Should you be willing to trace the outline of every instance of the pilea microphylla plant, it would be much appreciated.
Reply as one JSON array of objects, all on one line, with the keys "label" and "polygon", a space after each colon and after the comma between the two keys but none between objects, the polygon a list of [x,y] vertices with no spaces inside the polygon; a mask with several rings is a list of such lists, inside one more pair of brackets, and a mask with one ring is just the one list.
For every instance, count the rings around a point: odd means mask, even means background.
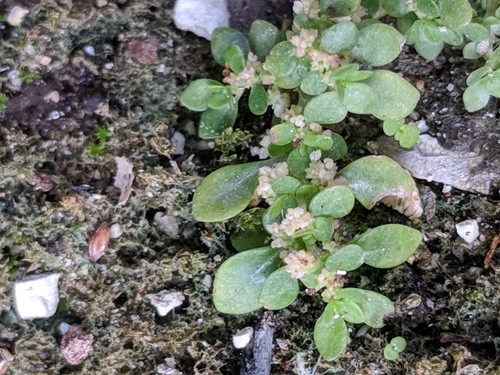
[{"label": "pilea microphylla plant", "polygon": [[[317,349],[326,360],[333,360],[342,354],[349,342],[348,323],[361,324],[376,328],[383,326],[383,318],[395,310],[392,301],[381,294],[349,285],[349,273],[365,265],[385,269],[401,265],[415,252],[422,239],[420,231],[400,224],[388,224],[369,229],[351,239],[342,238],[338,229],[357,201],[368,210],[381,202],[416,220],[422,212],[418,191],[411,175],[386,156],[367,156],[337,168],[347,151],[346,141],[335,131],[335,125],[345,119],[348,113],[371,115],[381,120],[387,133],[392,133],[402,146],[412,146],[419,134],[415,125],[405,123],[405,119],[414,109],[419,98],[419,92],[402,77],[390,71],[377,68],[394,60],[400,52],[405,37],[393,27],[373,19],[362,20],[365,15],[359,1],[325,1],[304,0],[293,2],[294,17],[292,30],[284,33],[265,21],[254,21],[247,38],[238,31],[227,28],[216,29],[212,36],[212,53],[216,61],[225,67],[223,83],[208,79],[196,80],[189,85],[181,96],[182,105],[202,113],[199,134],[202,138],[212,138],[234,124],[243,93],[249,89],[248,108],[256,115],[262,115],[271,107],[275,120],[251,153],[263,160],[223,167],[203,179],[193,198],[193,215],[201,222],[218,222],[237,217],[241,228],[232,238],[232,244],[239,252],[221,265],[215,276],[213,295],[216,308],[226,314],[244,314],[263,308],[274,310],[284,309],[295,301],[302,285],[325,302],[325,307],[314,327],[314,338]],[[394,359],[404,346],[391,341],[386,354]]]}]

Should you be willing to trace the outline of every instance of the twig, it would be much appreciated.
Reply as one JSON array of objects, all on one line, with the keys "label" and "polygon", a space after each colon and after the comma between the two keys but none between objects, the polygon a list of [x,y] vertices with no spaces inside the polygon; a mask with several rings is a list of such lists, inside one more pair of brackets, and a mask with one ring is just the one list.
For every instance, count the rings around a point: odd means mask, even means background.
[{"label": "twig", "polygon": [[273,351],[273,338],[277,325],[274,315],[271,311],[266,311],[256,328],[254,336],[253,345],[249,345],[244,351],[242,368],[239,375],[269,375],[271,370],[271,363]]},{"label": "twig", "polygon": [[485,257],[484,264],[484,268],[486,269],[490,268],[491,265],[493,261],[493,257],[494,255],[496,250],[500,244],[500,234],[499,234],[494,237],[492,242],[490,246],[490,248]]}]

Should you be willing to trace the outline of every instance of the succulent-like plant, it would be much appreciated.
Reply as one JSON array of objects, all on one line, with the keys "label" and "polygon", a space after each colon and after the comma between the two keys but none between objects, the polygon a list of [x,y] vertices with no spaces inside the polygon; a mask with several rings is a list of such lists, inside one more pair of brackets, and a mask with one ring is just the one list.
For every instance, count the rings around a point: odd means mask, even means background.
[{"label": "succulent-like plant", "polygon": [[[385,316],[394,311],[393,303],[386,297],[373,291],[343,285],[349,281],[349,273],[365,265],[386,269],[402,264],[415,252],[422,239],[420,231],[400,224],[388,224],[375,227],[349,239],[340,236],[338,229],[357,201],[369,210],[381,202],[416,220],[422,213],[418,192],[411,175],[386,156],[367,156],[338,168],[347,152],[346,142],[335,130],[335,125],[343,121],[349,113],[374,116],[382,121],[385,133],[395,136],[402,146],[410,147],[418,138],[418,128],[404,122],[419,100],[419,92],[402,77],[390,71],[378,68],[394,60],[400,53],[405,37],[394,28],[373,18],[366,18],[367,1],[302,0],[294,2],[293,29],[284,33],[265,21],[255,21],[247,38],[238,31],[227,28],[215,29],[212,38],[212,52],[216,61],[225,67],[223,84],[207,78],[194,81],[183,92],[180,102],[190,109],[202,112],[199,133],[201,138],[212,138],[234,124],[243,94],[248,89],[248,109],[256,115],[263,115],[271,107],[275,120],[264,132],[259,147],[254,147],[251,152],[263,160],[224,167],[207,176],[198,187],[193,199],[193,215],[201,222],[220,222],[237,216],[242,227],[232,237],[232,244],[239,252],[224,262],[216,272],[213,295],[216,308],[223,313],[244,314],[261,308],[279,310],[293,303],[298,296],[301,284],[311,292],[320,295],[326,306],[316,323],[314,334],[316,346],[324,358],[331,361],[343,353],[349,340],[347,323],[381,327]],[[392,357],[402,348],[395,344],[387,350]],[[379,1],[371,1],[378,13],[382,9]]]}]

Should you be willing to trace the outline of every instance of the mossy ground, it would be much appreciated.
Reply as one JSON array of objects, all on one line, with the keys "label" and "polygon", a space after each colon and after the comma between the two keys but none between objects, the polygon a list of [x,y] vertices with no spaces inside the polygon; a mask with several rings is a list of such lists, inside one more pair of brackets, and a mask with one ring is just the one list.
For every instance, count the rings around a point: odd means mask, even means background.
[{"label": "mossy ground", "polygon": [[[231,347],[230,338],[235,329],[257,322],[258,314],[233,318],[218,313],[213,307],[209,287],[217,266],[231,253],[226,228],[216,225],[205,226],[195,222],[190,213],[190,199],[201,178],[216,167],[243,157],[230,145],[252,141],[253,136],[238,132],[218,142],[219,152],[207,151],[207,143],[197,140],[194,127],[198,117],[177,105],[179,93],[191,79],[220,74],[210,58],[209,43],[174,28],[171,16],[172,1],[111,1],[101,8],[87,1],[25,1],[0,3],[0,16],[15,2],[30,9],[22,27],[14,28],[2,23],[0,51],[0,89],[10,100],[0,119],[0,340],[16,357],[7,373],[14,374],[153,374],[167,358],[175,358],[178,371],[187,374],[237,374],[240,354]],[[364,269],[352,278],[352,283],[363,283],[397,301],[397,313],[383,329],[364,331],[362,327],[352,327],[352,339],[346,354],[336,363],[319,362],[316,374],[499,374],[500,326],[499,260],[496,256],[493,268],[483,270],[484,255],[499,228],[497,204],[489,198],[455,191],[442,195],[439,185],[425,184],[436,214],[418,224],[427,237],[412,263],[387,271]],[[282,328],[278,331],[272,370],[276,374],[309,374],[319,358],[312,341],[312,328],[322,306],[318,297],[305,295],[282,314]],[[12,283],[26,275],[44,272],[62,272],[59,287],[62,299],[56,315],[49,319],[19,322],[13,309]],[[74,368],[65,364],[60,355],[57,327],[60,322],[79,325],[94,336],[93,349],[86,361]],[[119,224],[124,233],[111,242],[106,255],[94,264],[87,257],[89,238],[102,221]],[[112,187],[116,156],[126,156],[134,165],[135,179],[132,196],[124,207],[117,207],[118,191]],[[165,289],[184,293],[185,303],[165,318],[158,317],[145,295]],[[390,210],[379,208],[371,212],[359,210],[356,222],[345,224],[346,237],[359,227],[406,220]],[[474,247],[465,246],[455,234],[454,223],[465,219],[481,217],[482,240]],[[408,348],[395,363],[383,359],[382,350],[389,338],[400,334],[408,340]],[[363,150],[367,137],[378,135],[377,127],[366,128],[361,139],[357,118],[343,130],[350,144]],[[153,220],[158,211],[177,218],[180,228],[177,238],[169,237]],[[155,44],[157,55],[140,62],[130,46],[132,41]],[[176,155],[170,139],[174,131],[181,131],[188,140],[184,155]],[[36,190],[35,175],[40,172],[50,175],[54,187],[47,192]],[[106,128],[110,135],[93,157],[88,148],[98,143],[98,128]],[[22,71],[23,86],[17,91],[6,75],[13,70]],[[61,95],[58,104],[39,99],[55,90]],[[56,120],[49,116],[55,110],[65,114]],[[94,47],[94,57],[83,51],[86,46]],[[48,65],[41,64],[42,55],[52,58]]]}]

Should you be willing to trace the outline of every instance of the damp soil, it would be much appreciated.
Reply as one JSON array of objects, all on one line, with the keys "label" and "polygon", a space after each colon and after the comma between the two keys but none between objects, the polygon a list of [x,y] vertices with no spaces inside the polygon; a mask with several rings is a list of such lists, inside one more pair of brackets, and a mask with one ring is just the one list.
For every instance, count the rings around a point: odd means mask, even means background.
[{"label": "damp soil", "polygon": [[[209,42],[175,28],[172,21],[172,0],[67,1],[7,0],[0,3],[0,16],[13,5],[21,5],[30,10],[21,27],[11,27],[0,17],[0,90],[9,99],[0,117],[0,347],[15,355],[6,374],[239,374],[242,354],[231,346],[231,337],[237,329],[258,323],[262,312],[235,317],[216,312],[210,294],[215,269],[233,252],[229,239],[233,225],[206,225],[195,222],[189,209],[193,191],[204,176],[224,164],[246,160],[248,145],[254,143],[269,117],[252,121],[242,112],[235,132],[213,144],[196,138],[197,116],[178,105],[179,94],[192,78],[220,77],[220,69],[211,60]],[[426,181],[417,181],[426,206],[424,216],[417,224],[382,206],[370,211],[359,208],[340,230],[347,238],[359,229],[391,222],[407,223],[423,231],[425,240],[410,262],[391,270],[362,269],[350,276],[348,283],[381,292],[396,302],[396,311],[379,330],[353,325],[347,352],[335,363],[321,360],[312,342],[312,330],[323,305],[319,297],[302,292],[296,303],[279,313],[272,364],[272,374],[418,374],[500,374],[500,255],[494,255],[490,267],[485,268],[485,256],[500,229],[498,196],[473,194]],[[431,131],[445,147],[498,150],[498,102],[471,117],[463,112],[460,99],[467,75],[475,67],[460,60],[458,51],[449,50],[435,62],[425,62],[408,47],[393,67],[420,88],[423,97],[413,116],[426,121]],[[56,314],[50,318],[22,321],[15,313],[11,284],[29,274],[61,272],[59,284],[60,301]],[[375,120],[352,116],[336,128],[346,139],[353,159],[370,153],[370,143],[382,134]],[[61,323],[76,325],[93,336],[92,351],[82,364],[71,366],[61,357]],[[95,263],[88,260],[88,245],[93,234],[103,221],[120,228],[122,233],[111,239],[106,253]],[[117,205],[121,191],[112,185],[117,171],[116,157],[125,157],[132,163],[135,177],[132,194],[124,206]],[[183,293],[184,301],[164,318],[158,315],[146,296],[164,290]],[[279,25],[285,24],[291,3],[272,1],[259,5],[260,15]],[[455,223],[474,218],[479,222],[481,237],[470,246],[456,235]],[[408,340],[408,349],[395,361],[385,361],[382,352],[387,341],[398,334]],[[253,2],[232,1],[233,25],[246,29],[252,11],[237,12]],[[178,143],[184,137],[185,147]]]}]

